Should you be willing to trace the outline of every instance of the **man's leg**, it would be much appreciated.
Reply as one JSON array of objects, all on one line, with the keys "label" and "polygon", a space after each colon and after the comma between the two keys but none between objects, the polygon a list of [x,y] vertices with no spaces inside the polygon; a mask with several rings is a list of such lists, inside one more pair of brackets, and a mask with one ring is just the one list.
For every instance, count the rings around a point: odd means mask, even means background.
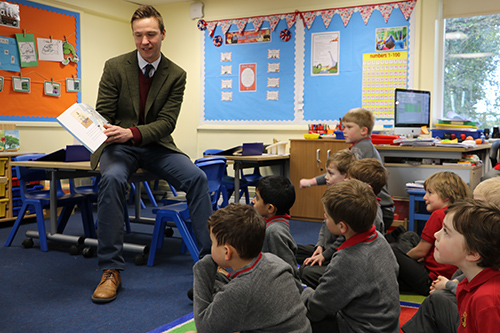
[{"label": "man's leg", "polygon": [[135,156],[133,148],[123,145],[112,145],[105,148],[101,156],[99,169],[101,174],[101,179],[99,183],[97,220],[98,250],[97,252],[99,268],[104,271],[102,279],[92,297],[93,302],[104,303],[114,300],[117,292],[121,285],[121,279],[119,271],[125,269],[125,264],[123,256],[124,228],[124,215],[125,195],[128,185],[128,181],[129,175],[137,169],[137,159]]},{"label": "man's leg", "polygon": [[206,224],[212,213],[212,207],[206,174],[200,169],[185,155],[162,148],[149,149],[144,155],[143,167],[152,172],[172,185],[177,189],[186,192],[186,198],[187,200],[193,228],[197,243],[200,250],[199,254],[200,258],[211,252],[211,242]]}]

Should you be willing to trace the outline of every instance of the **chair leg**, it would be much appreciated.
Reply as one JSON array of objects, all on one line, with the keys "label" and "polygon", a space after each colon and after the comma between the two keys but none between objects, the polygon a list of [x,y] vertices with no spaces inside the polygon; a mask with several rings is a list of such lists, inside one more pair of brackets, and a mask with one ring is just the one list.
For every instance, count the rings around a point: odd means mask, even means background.
[{"label": "chair leg", "polygon": [[37,223],[39,235],[40,247],[41,251],[46,252],[48,251],[48,247],[46,233],[44,218],[42,206],[38,204],[35,207]]},{"label": "chair leg", "polygon": [[127,235],[128,234],[132,233],[131,232],[130,220],[128,210],[127,204],[125,202],[124,211],[124,221]]},{"label": "chair leg", "polygon": [[188,249],[195,263],[199,260],[199,249],[197,244],[195,240],[192,236],[185,223],[181,219],[179,215],[175,213],[174,220],[174,221],[178,229],[181,234],[183,241],[185,242]]},{"label": "chair leg", "polygon": [[75,204],[67,206],[64,206],[58,219],[57,228],[57,233],[63,233],[68,221],[75,206]]},{"label": "chair leg", "polygon": [[162,237],[163,239],[164,231],[165,227],[164,214],[160,212],[159,211],[156,217],[155,222],[150,249],[149,249],[147,265],[151,267],[154,266],[154,262],[156,253],[156,251],[159,247],[160,237]]},{"label": "chair leg", "polygon": [[[133,199],[136,194],[139,195],[140,197],[140,193],[138,194],[136,192],[136,188],[134,183],[130,183],[131,189],[129,198],[128,203],[131,204],[132,204]],[[147,208],[146,207],[141,197],[140,201],[142,210],[143,209]]]},{"label": "chair leg", "polygon": [[23,203],[15,222],[4,246],[7,247],[11,246],[12,242],[16,235],[20,225],[27,211],[27,209],[29,205],[25,203]]},{"label": "chair leg", "polygon": [[157,203],[149,185],[147,181],[144,181],[142,182],[147,194],[150,201],[153,206],[154,207],[158,207]]}]

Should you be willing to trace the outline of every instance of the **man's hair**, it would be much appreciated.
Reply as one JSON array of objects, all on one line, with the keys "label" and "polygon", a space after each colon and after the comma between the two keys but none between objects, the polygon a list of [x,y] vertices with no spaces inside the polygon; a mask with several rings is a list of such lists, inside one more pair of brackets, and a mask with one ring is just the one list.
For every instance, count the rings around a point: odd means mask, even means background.
[{"label": "man's hair", "polygon": [[356,161],[352,163],[348,170],[347,174],[348,178],[352,179],[356,179],[364,182],[371,186],[375,195],[378,195],[382,189],[387,183],[388,177],[388,171],[377,158],[365,158]]},{"label": "man's hair", "polygon": [[368,130],[367,135],[371,135],[374,125],[376,118],[373,112],[363,108],[355,108],[348,111],[343,117],[343,122],[352,122],[356,124],[361,128],[366,127]]},{"label": "man's hair", "polygon": [[153,6],[149,5],[141,5],[134,13],[131,19],[131,26],[135,20],[152,17],[157,19],[160,31],[161,32],[163,32],[165,28],[164,25],[163,19],[161,15]]},{"label": "man's hair", "polygon": [[492,267],[500,270],[500,209],[498,205],[482,200],[467,199],[456,203],[452,205],[446,210],[446,214],[453,214],[453,226],[455,230],[464,236],[465,242],[465,248],[468,253],[477,252],[482,258],[476,263],[480,267]]},{"label": "man's hair", "polygon": [[334,167],[343,175],[346,174],[349,167],[355,160],[356,162],[356,157],[352,151],[347,148],[334,152],[327,160],[326,165],[327,168]]},{"label": "man's hair", "polygon": [[470,197],[470,190],[468,186],[456,173],[448,171],[442,171],[434,174],[430,176],[425,180],[424,185],[425,189],[431,188],[438,194],[440,198],[444,200],[449,198],[449,205],[459,200],[465,199]]},{"label": "man's hair", "polygon": [[333,220],[336,224],[343,222],[349,225],[356,233],[360,233],[368,231],[371,227],[376,217],[378,205],[376,197],[372,189],[364,182],[355,179],[351,179],[347,181],[338,183],[329,187],[325,192],[321,200],[327,213]]},{"label": "man's hair", "polygon": [[216,211],[209,219],[207,223],[208,228],[214,236],[218,245],[230,245],[236,249],[241,259],[251,259],[255,257],[261,252],[265,236],[266,225],[264,220],[256,211],[252,206],[236,203],[232,203],[227,206]]},{"label": "man's hair", "polygon": [[482,197],[485,201],[492,202],[500,206],[500,177],[494,177],[483,181],[478,184],[473,191],[473,195]]},{"label": "man's hair", "polygon": [[267,176],[260,179],[257,184],[256,188],[265,204],[272,204],[277,210],[276,215],[288,214],[296,199],[296,195],[294,186],[287,177],[279,176]]}]

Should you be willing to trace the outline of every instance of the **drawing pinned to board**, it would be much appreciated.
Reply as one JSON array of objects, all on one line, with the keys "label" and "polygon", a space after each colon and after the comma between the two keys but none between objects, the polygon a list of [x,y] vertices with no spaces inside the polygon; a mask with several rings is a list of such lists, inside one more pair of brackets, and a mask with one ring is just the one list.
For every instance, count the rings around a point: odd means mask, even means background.
[{"label": "drawing pinned to board", "polygon": [[3,90],[4,81],[4,77],[0,77],[0,92],[4,91]]},{"label": "drawing pinned to board", "polygon": [[313,33],[311,36],[312,62],[311,71],[311,76],[330,75],[339,75],[339,60],[340,48],[339,46],[340,32],[336,31],[336,32]]},{"label": "drawing pinned to board", "polygon": [[242,92],[255,92],[257,89],[256,85],[257,81],[257,66],[256,62],[251,64],[240,64],[239,74],[240,78],[239,91]]},{"label": "drawing pinned to board", "polygon": [[53,81],[44,81],[44,94],[48,96],[52,96],[59,97],[61,96],[61,84]]},{"label": "drawing pinned to board", "polygon": [[19,53],[17,49],[16,39],[12,38],[0,36],[0,70],[9,71],[19,72],[20,70]]},{"label": "drawing pinned to board", "polygon": [[17,130],[5,130],[4,132],[4,136],[2,137],[5,150],[10,151],[16,151],[20,149],[19,131]]},{"label": "drawing pinned to board", "polygon": [[375,48],[377,51],[394,50],[405,50],[407,47],[407,27],[403,26],[402,27],[380,28],[376,29],[376,33]]},{"label": "drawing pinned to board", "polygon": [[221,80],[221,89],[232,89],[232,79],[223,80],[225,79]]},{"label": "drawing pinned to board", "polygon": [[36,50],[35,39],[33,34],[19,33],[15,34],[18,46],[21,67],[34,67],[38,66],[38,62]]},{"label": "drawing pinned to board", "polygon": [[20,24],[19,5],[7,3],[8,2],[0,2],[0,25],[8,27],[16,28],[20,26]]},{"label": "drawing pinned to board", "polygon": [[31,82],[30,78],[18,77],[12,77],[13,90],[17,92],[31,93]]},{"label": "drawing pinned to board", "polygon": [[77,63],[79,62],[79,58],[75,47],[66,40],[65,40],[63,44],[63,52],[65,57],[62,62],[63,65],[68,65],[70,62]]},{"label": "drawing pinned to board", "polygon": [[66,81],[66,92],[80,92],[81,88],[81,81],[80,79],[72,78],[74,79],[67,78]]},{"label": "drawing pinned to board", "polygon": [[280,57],[280,49],[268,49],[268,54],[267,58],[270,59],[279,59]]},{"label": "drawing pinned to board", "polygon": [[230,92],[222,91],[221,94],[221,101],[232,101],[233,93],[234,92]]},{"label": "drawing pinned to board", "polygon": [[38,54],[38,59],[41,61],[50,61],[61,62],[64,60],[63,47],[63,41],[50,38],[51,39],[41,38],[37,38]]},{"label": "drawing pinned to board", "polygon": [[232,60],[232,53],[230,52],[221,52],[221,62],[231,62]]}]

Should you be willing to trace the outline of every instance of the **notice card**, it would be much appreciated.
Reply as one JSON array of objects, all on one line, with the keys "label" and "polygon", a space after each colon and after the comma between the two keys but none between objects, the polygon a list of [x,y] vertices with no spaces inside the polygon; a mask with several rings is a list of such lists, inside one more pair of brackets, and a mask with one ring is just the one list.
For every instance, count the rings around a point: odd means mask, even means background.
[{"label": "notice card", "polygon": [[104,129],[104,124],[108,124],[107,120],[103,118],[100,114],[87,104],[81,103],[75,103],[65,111],[61,115],[57,117],[57,121],[92,153],[93,153],[98,149],[107,138],[107,136],[103,133]]}]

